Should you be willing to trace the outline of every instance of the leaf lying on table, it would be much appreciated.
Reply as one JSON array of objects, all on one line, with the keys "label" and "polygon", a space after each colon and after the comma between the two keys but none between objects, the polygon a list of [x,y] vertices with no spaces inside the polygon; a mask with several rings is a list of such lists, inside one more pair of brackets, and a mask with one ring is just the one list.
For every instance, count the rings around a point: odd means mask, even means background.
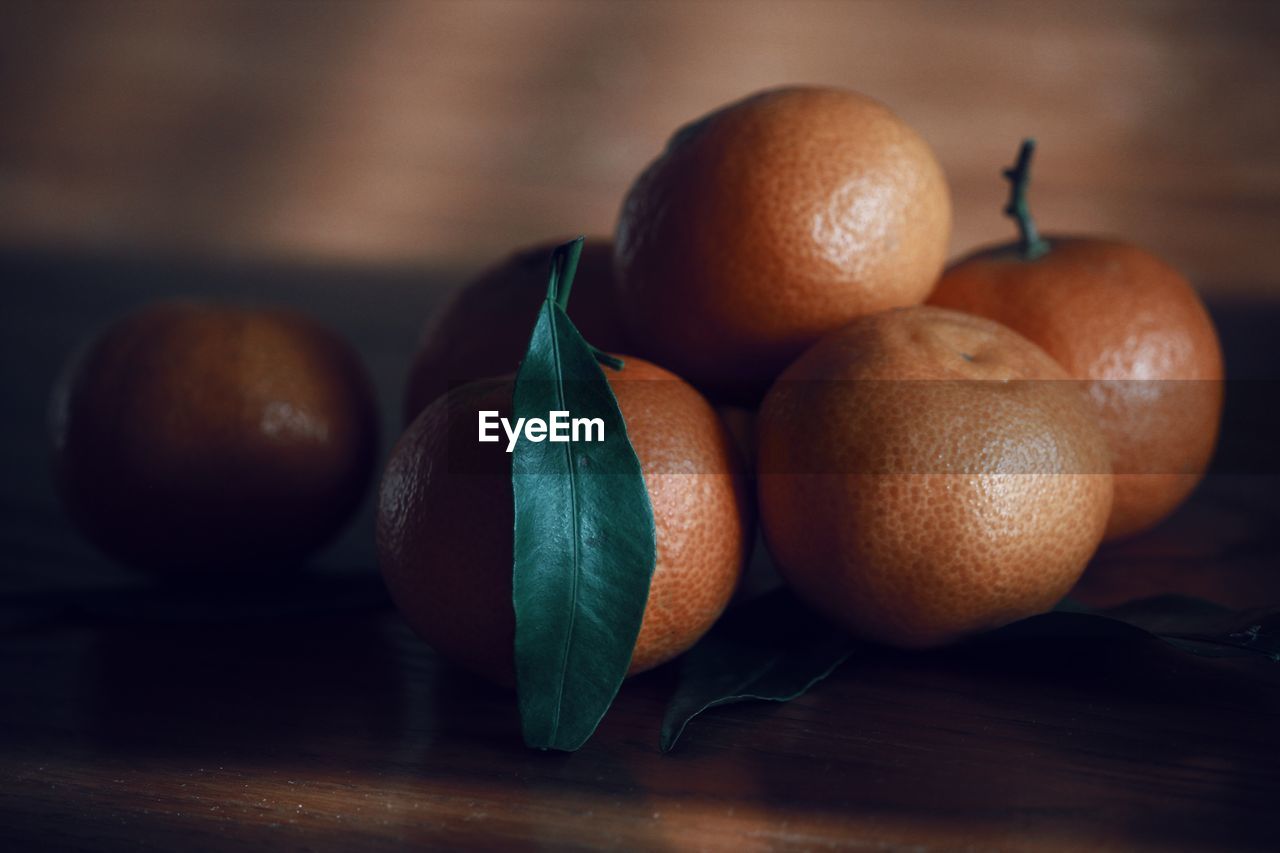
[{"label": "leaf lying on table", "polygon": [[622,414],[597,359],[610,361],[584,341],[564,311],[582,242],[580,238],[554,253],[548,291],[514,387],[514,417],[548,418],[550,411],[603,420],[603,441],[520,441],[515,445],[512,466],[515,517],[513,582],[517,692],[525,744],[540,749],[576,750],[592,735],[625,678],[642,620],[656,558],[654,517],[638,459],[628,438]]},{"label": "leaf lying on table", "polygon": [[827,676],[863,644],[816,616],[787,590],[777,590],[729,610],[712,629],[681,661],[678,687],[668,705],[662,725],[661,749],[669,752],[693,717],[716,706],[747,700],[790,701]]},{"label": "leaf lying on table", "polygon": [[1094,610],[1072,601],[1065,601],[1053,612],[1025,619],[994,632],[983,639],[1006,640],[1037,637],[1099,638],[1129,636],[1154,637],[1186,652],[1209,657],[1261,655],[1280,662],[1280,607],[1236,611],[1201,599],[1172,595],[1135,600],[1112,608]]},{"label": "leaf lying on table", "polygon": [[[825,678],[854,653],[875,654],[876,647],[856,639],[812,614],[788,590],[780,589],[731,610],[682,660],[677,688],[668,705],[661,729],[661,751],[670,752],[692,718],[713,707],[745,700],[790,701]],[[1259,655],[1280,662],[1280,607],[1238,612],[1200,599],[1177,596],[1161,596],[1134,601],[1106,610],[1093,610],[1068,599],[1052,612],[1024,619],[978,638],[983,642],[1011,642],[1040,639],[1119,640],[1155,637],[1185,652],[1212,657]]]}]

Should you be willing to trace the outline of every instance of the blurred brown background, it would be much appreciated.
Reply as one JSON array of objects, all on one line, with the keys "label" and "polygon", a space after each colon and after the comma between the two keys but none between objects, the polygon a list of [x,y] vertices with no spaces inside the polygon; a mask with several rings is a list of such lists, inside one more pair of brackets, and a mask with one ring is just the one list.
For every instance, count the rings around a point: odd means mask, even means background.
[{"label": "blurred brown background", "polygon": [[[238,0],[0,0],[0,384],[7,398],[0,444],[0,548],[26,556],[4,579],[10,587],[92,582],[112,568],[67,527],[48,478],[44,416],[50,389],[67,357],[104,322],[164,295],[284,303],[304,310],[351,338],[372,370],[383,414],[383,454],[398,436],[405,375],[418,331],[445,291],[516,247],[575,232],[609,233],[629,182],[682,123],[759,88],[801,81],[849,86],[883,99],[930,139],[950,176],[956,208],[953,253],[1015,234],[1001,212],[1007,189],[1000,175],[1025,134],[1040,140],[1031,199],[1043,230],[1109,232],[1145,244],[1188,272],[1218,319],[1232,378],[1280,378],[1273,342],[1280,303],[1280,3],[1103,0],[784,2],[537,0],[278,2]],[[1256,449],[1274,430],[1236,423],[1231,409],[1219,454],[1231,470],[1255,470]],[[372,567],[371,500],[324,562]]]},{"label": "blurred brown background", "polygon": [[957,210],[953,252],[1013,233],[999,213],[1005,190],[999,174],[1024,134],[1041,141],[1032,201],[1046,230],[1113,231],[1169,257],[1212,294],[1275,293],[1280,264],[1272,247],[1280,219],[1280,9],[1275,2],[846,2],[606,2],[602,0],[475,0],[471,2],[185,2],[65,2],[5,0],[0,17],[0,246],[367,267],[468,269],[522,243],[571,232],[609,232],[626,185],[678,124],[753,90],[786,82],[819,82],[853,87],[886,101],[933,143],[952,181]]}]

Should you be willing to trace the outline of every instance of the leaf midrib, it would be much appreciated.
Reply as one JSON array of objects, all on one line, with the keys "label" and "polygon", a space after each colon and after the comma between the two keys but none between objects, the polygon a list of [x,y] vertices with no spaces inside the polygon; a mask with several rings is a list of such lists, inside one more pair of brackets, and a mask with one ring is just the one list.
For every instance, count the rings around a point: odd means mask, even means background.
[{"label": "leaf midrib", "polygon": [[[569,472],[569,485],[571,496],[573,534],[571,538],[572,548],[572,566],[570,596],[569,619],[564,639],[549,740],[552,744],[557,740],[573,634],[576,627],[577,593],[581,569],[580,560],[578,488],[576,467],[573,463],[572,442],[566,442],[563,450]],[[550,311],[552,347],[556,381],[555,388],[557,410],[565,410],[564,380],[559,343],[560,330],[555,303],[548,305]]]}]

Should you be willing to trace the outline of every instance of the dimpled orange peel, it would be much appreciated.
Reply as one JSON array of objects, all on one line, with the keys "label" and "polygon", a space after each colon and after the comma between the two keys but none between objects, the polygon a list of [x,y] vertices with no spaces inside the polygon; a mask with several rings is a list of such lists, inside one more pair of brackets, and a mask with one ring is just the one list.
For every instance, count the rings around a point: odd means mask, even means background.
[{"label": "dimpled orange peel", "polygon": [[938,308],[913,307],[866,316],[825,337],[786,370],[767,395],[757,421],[759,504],[765,538],[783,577],[805,602],[861,637],[906,648],[934,647],[1053,608],[1078,579],[1101,539],[1113,498],[1107,445],[1078,388],[1051,358],[1024,338],[992,321]]},{"label": "dimpled orange peel", "polygon": [[767,90],[723,107],[676,132],[665,149],[634,182],[623,204],[615,236],[619,310],[635,348],[718,398],[755,404],[778,372],[822,335],[863,314],[924,301],[943,266],[951,228],[951,203],[944,174],[926,142],[884,105],[855,91],[809,86]]}]

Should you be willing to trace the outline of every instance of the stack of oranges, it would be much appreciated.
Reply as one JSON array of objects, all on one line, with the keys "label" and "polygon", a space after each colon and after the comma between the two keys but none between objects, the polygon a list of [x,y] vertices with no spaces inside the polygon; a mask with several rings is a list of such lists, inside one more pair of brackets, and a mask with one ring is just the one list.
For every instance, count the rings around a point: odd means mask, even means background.
[{"label": "stack of oranges", "polygon": [[[860,94],[831,88],[792,87],[747,96],[679,129],[633,184],[623,203],[614,239],[589,242],[569,312],[590,343],[625,356],[622,371],[606,370],[643,469],[656,519],[657,565],[631,672],[652,667],[691,647],[728,604],[746,557],[756,514],[778,571],[804,602],[861,637],[904,647],[939,645],[1049,609],[1074,585],[1101,542],[1147,530],[1189,494],[1207,464],[1220,421],[1222,364],[1214,327],[1192,288],[1173,269],[1139,248],[1109,239],[1040,237],[1022,209],[1023,240],[981,252],[944,269],[953,216],[946,178],[928,144],[884,105]],[[500,445],[474,443],[477,408],[509,410],[513,375],[545,287],[549,242],[489,269],[431,321],[413,366],[406,404],[407,431],[394,451],[379,494],[379,557],[393,597],[418,632],[450,658],[503,683],[512,681],[510,462]],[[508,376],[458,388],[458,382],[494,374]]]},{"label": "stack of oranges", "polygon": [[[852,91],[798,86],[750,95],[678,130],[626,193],[613,240],[589,240],[581,259],[570,315],[591,345],[624,356],[625,367],[605,370],[641,466],[654,514],[658,558],[630,671],[654,667],[692,646],[733,597],[758,524],[778,571],[804,602],[861,637],[905,647],[937,646],[1050,608],[1074,585],[1100,543],[1145,531],[1173,511],[1193,489],[1212,454],[1222,410],[1222,359],[1213,323],[1185,278],[1145,251],[1113,239],[1040,237],[1024,206],[1029,147],[1011,175],[1021,239],[945,266],[953,215],[945,176],[928,144],[884,105]],[[332,333],[292,314],[173,304],[147,309],[112,328],[69,370],[54,404],[55,462],[60,490],[75,520],[105,551],[136,565],[188,575],[297,562],[320,546],[354,510],[373,462],[375,426],[372,390],[354,352]],[[515,255],[484,273],[431,320],[414,361],[405,403],[407,429],[391,455],[378,494],[378,552],[387,585],[411,625],[444,655],[499,682],[513,682],[511,459],[502,443],[476,442],[477,411],[511,414],[513,378],[546,290],[550,243]]]}]

